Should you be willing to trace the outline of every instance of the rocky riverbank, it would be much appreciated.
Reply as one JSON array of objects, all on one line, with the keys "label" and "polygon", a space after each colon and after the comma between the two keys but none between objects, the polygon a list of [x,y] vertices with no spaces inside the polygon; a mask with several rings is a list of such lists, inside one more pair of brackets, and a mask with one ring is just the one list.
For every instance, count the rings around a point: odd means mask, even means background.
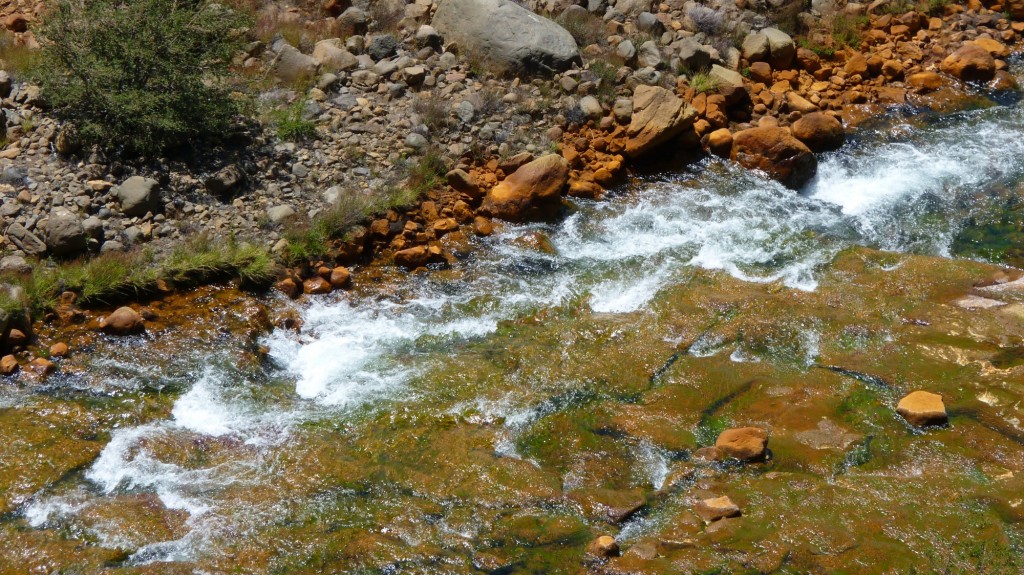
[{"label": "rocky riverbank", "polygon": [[[673,165],[708,152],[766,172],[790,187],[799,187],[815,175],[816,154],[838,147],[857,123],[902,106],[948,109],[970,105],[975,94],[1017,91],[1006,62],[1024,33],[1024,4],[933,3],[927,7],[889,2],[767,6],[734,3],[650,2],[634,0],[513,4],[504,0],[424,0],[300,8],[273,3],[255,8],[256,27],[276,31],[265,40],[255,40],[235,59],[239,72],[267,78],[258,101],[295,110],[297,120],[315,124],[316,138],[289,143],[270,130],[250,133],[248,145],[186,160],[133,163],[75,146],[73,131],[48,116],[35,86],[0,76],[8,139],[0,182],[4,227],[0,273],[25,277],[51,264],[47,260],[144,249],[165,253],[196,234],[243,238],[279,255],[287,264],[278,287],[293,297],[347,287],[360,279],[360,266],[393,264],[409,270],[446,265],[472,249],[472,236],[490,234],[501,222],[557,217],[568,197],[598,198],[645,164]],[[393,195],[394,188],[414,189],[420,197],[385,208],[361,224],[314,238],[330,243],[314,258],[297,261],[289,247],[320,220],[344,206],[381,205],[372,198]],[[24,366],[38,358],[26,349],[32,330],[15,322],[5,329],[4,349]],[[32,24],[40,13],[22,9],[5,20],[15,45],[34,46]],[[531,34],[491,34],[492,30],[525,30]],[[32,318],[60,322],[65,313]]]}]

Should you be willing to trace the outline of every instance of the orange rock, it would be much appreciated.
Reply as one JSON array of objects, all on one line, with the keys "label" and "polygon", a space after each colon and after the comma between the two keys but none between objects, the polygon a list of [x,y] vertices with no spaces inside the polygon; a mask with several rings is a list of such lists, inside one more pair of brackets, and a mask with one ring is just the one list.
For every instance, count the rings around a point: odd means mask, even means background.
[{"label": "orange rock", "polygon": [[351,284],[351,274],[348,268],[343,266],[339,266],[332,269],[329,279],[329,282],[333,288],[337,289],[348,288]]},{"label": "orange rock", "polygon": [[987,82],[992,79],[995,73],[995,61],[990,53],[976,44],[966,43],[963,46],[943,60],[940,67],[942,71],[965,81]]},{"label": "orange rock", "polygon": [[763,459],[766,454],[768,439],[768,434],[765,429],[757,427],[745,427],[725,430],[717,438],[715,446],[727,456],[746,461]]},{"label": "orange rock", "polygon": [[561,207],[561,195],[567,184],[569,167],[565,159],[556,154],[549,154],[524,165],[486,194],[480,210],[483,214],[512,221],[523,221],[549,218],[557,214]]},{"label": "orange rock", "polygon": [[978,38],[973,41],[968,43],[978,46],[986,51],[995,58],[1005,58],[1009,56],[1011,52],[1010,48],[998,41],[990,38]]},{"label": "orange rock", "polygon": [[793,136],[802,142],[813,152],[823,152],[837,149],[842,146],[845,138],[845,132],[840,122],[830,115],[820,112],[815,112],[802,117],[792,125],[791,129]]},{"label": "orange rock", "polygon": [[433,224],[432,228],[436,235],[439,237],[452,232],[459,228],[458,222],[453,218],[444,218],[438,220]]},{"label": "orange rock", "polygon": [[897,412],[912,425],[920,427],[945,424],[949,419],[941,396],[933,393],[918,390],[911,393],[901,399],[897,406]]},{"label": "orange rock", "polygon": [[50,346],[49,351],[51,357],[64,357],[69,353],[69,349],[66,343],[59,342]]},{"label": "orange rock", "polygon": [[288,297],[294,299],[301,295],[302,291],[297,283],[294,279],[289,277],[281,280],[275,284],[275,288],[279,291],[283,293]]},{"label": "orange rock", "polygon": [[757,127],[738,132],[734,135],[731,156],[732,160],[747,168],[761,170],[790,188],[798,188],[805,184],[815,174],[817,167],[817,159],[808,147],[791,135],[788,129],[777,127]]},{"label": "orange rock", "polygon": [[48,376],[56,370],[56,365],[47,359],[39,357],[32,360],[26,367],[26,371],[40,377]]},{"label": "orange rock", "polygon": [[490,236],[493,232],[493,224],[488,218],[481,216],[476,216],[473,221],[473,230],[476,235],[483,236]]},{"label": "orange rock", "polygon": [[324,294],[328,293],[333,289],[330,283],[322,277],[318,276],[315,276],[308,279],[303,282],[303,292],[307,294]]},{"label": "orange rock", "polygon": [[707,146],[711,153],[724,158],[729,158],[730,156],[733,143],[733,138],[732,134],[728,128],[722,128],[712,132],[708,135]]},{"label": "orange rock", "polygon": [[906,79],[906,85],[915,88],[920,93],[925,93],[935,91],[942,87],[943,83],[942,76],[934,72],[926,72],[914,73]]},{"label": "orange rock", "polygon": [[99,322],[100,329],[106,333],[114,335],[128,335],[140,333],[145,330],[142,316],[132,308],[126,306],[117,309]]},{"label": "orange rock", "polygon": [[614,537],[607,535],[603,535],[598,537],[588,545],[587,550],[588,554],[598,557],[614,557],[619,555],[620,548]]},{"label": "orange rock", "polygon": [[661,87],[641,85],[636,88],[633,95],[633,114],[627,131],[628,139],[625,150],[627,155],[634,158],[640,157],[683,132],[692,125],[696,117],[696,110],[673,93]]},{"label": "orange rock", "polygon": [[693,510],[707,523],[711,523],[724,518],[737,517],[741,515],[741,511],[737,505],[727,496],[721,496],[721,497],[705,499],[696,503]]},{"label": "orange rock", "polygon": [[6,343],[9,348],[15,348],[26,344],[28,340],[27,334],[16,328],[12,328],[8,333],[6,339]]},{"label": "orange rock", "polygon": [[15,373],[19,367],[17,360],[14,355],[4,355],[0,360],[0,375],[6,376]]}]

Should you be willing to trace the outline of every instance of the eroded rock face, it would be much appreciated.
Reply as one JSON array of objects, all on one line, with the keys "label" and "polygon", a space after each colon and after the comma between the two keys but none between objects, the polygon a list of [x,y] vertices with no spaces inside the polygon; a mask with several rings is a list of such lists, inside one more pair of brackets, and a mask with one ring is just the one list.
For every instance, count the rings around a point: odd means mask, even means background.
[{"label": "eroded rock face", "polygon": [[565,159],[556,154],[548,154],[524,165],[488,192],[481,206],[481,211],[490,216],[511,221],[524,221],[550,218],[558,214],[561,204],[561,195],[568,181],[569,166]]},{"label": "eroded rock face", "polygon": [[714,446],[727,456],[744,461],[751,461],[763,459],[766,454],[768,439],[768,433],[765,429],[758,427],[743,427],[724,430],[718,437]]},{"label": "eroded rock face", "polygon": [[117,309],[99,322],[101,330],[112,335],[129,335],[141,333],[145,330],[142,316],[132,308],[126,306]]},{"label": "eroded rock face", "polygon": [[912,425],[919,427],[942,425],[948,422],[948,418],[944,403],[941,396],[933,393],[918,390],[911,393],[901,399],[897,406],[897,412]]},{"label": "eroded rock face", "polygon": [[845,140],[845,132],[840,122],[832,116],[821,112],[815,112],[805,115],[793,124],[791,130],[793,136],[802,142],[813,152],[821,152],[839,149]]},{"label": "eroded rock face", "polygon": [[520,72],[547,73],[562,71],[581,61],[576,42],[568,32],[553,21],[533,13],[509,0],[442,0],[434,16],[432,24],[447,42],[454,42],[466,53],[480,57],[501,72],[508,73]]},{"label": "eroded rock face", "polygon": [[983,48],[975,44],[967,43],[943,60],[940,67],[942,71],[967,82],[987,82],[995,76],[995,61],[991,54]]},{"label": "eroded rock face", "polygon": [[761,170],[774,179],[791,188],[799,188],[813,177],[817,168],[817,160],[811,150],[803,143],[792,135],[788,129],[774,126],[752,128],[738,132],[734,135],[731,159],[746,168]]},{"label": "eroded rock face", "polygon": [[627,129],[626,154],[634,158],[640,157],[677,136],[692,125],[697,112],[692,107],[667,89],[655,86],[638,86],[633,94],[631,122]]}]

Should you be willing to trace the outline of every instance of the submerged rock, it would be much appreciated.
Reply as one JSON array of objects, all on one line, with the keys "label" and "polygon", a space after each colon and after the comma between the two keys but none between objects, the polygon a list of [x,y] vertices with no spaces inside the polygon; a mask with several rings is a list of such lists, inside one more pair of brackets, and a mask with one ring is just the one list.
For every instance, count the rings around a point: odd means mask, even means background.
[{"label": "submerged rock", "polygon": [[743,427],[724,430],[718,437],[714,446],[727,456],[744,461],[751,461],[763,459],[766,455],[768,439],[768,433],[765,429],[758,427]]},{"label": "submerged rock", "polygon": [[948,416],[941,396],[933,393],[918,390],[911,393],[901,399],[897,406],[897,412],[912,425],[919,427],[942,425],[948,422]]},{"label": "submerged rock", "polygon": [[812,152],[807,146],[792,135],[789,130],[780,127],[768,126],[748,129],[736,133],[733,140],[732,159],[745,168],[761,170],[774,179],[791,188],[799,188],[808,182],[816,173],[817,160]]}]

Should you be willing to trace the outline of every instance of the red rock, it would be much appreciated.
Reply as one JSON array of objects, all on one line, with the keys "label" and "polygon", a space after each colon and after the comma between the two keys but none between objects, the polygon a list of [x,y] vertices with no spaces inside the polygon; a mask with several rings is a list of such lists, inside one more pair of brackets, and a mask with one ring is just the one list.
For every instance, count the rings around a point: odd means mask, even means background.
[{"label": "red rock", "polygon": [[489,191],[484,199],[480,210],[483,214],[512,221],[525,221],[539,219],[547,219],[557,214],[561,207],[561,195],[568,181],[568,164],[565,159],[556,154],[548,154],[521,167]]},{"label": "red rock", "polygon": [[821,112],[815,112],[802,117],[792,125],[791,129],[793,136],[802,142],[813,152],[823,152],[837,149],[842,146],[845,138],[845,132],[840,122],[832,116]]},{"label": "red rock", "polygon": [[129,335],[141,333],[145,330],[142,316],[132,308],[125,306],[118,309],[106,317],[99,321],[100,329],[106,333],[114,335]]},{"label": "red rock", "polygon": [[715,446],[727,456],[746,461],[758,460],[765,457],[769,435],[765,429],[757,427],[745,427],[725,430],[717,438]]},{"label": "red rock", "polygon": [[933,393],[918,390],[911,393],[901,399],[897,406],[897,412],[912,425],[919,427],[942,425],[948,422],[948,416],[941,396]]},{"label": "red rock", "polygon": [[4,355],[0,360],[0,375],[6,376],[15,373],[19,367],[17,360],[14,355]]},{"label": "red rock", "polygon": [[302,290],[294,279],[289,277],[290,278],[285,278],[279,281],[274,285],[276,289],[292,299],[298,298],[301,294]]},{"label": "red rock", "polygon": [[329,282],[333,288],[340,289],[349,287],[351,284],[351,274],[348,268],[341,266],[332,269],[329,278]]},{"label": "red rock", "polygon": [[315,276],[308,279],[303,282],[303,292],[306,294],[311,294],[313,295],[330,293],[332,289],[331,283],[319,276]]},{"label": "red rock", "polygon": [[464,193],[474,198],[478,198],[482,195],[480,187],[473,177],[461,169],[453,169],[446,174],[447,184],[460,193]]},{"label": "red rock", "polygon": [[817,159],[808,147],[791,135],[788,129],[777,127],[756,127],[734,133],[731,159],[746,168],[760,170],[789,187],[798,189],[813,177],[817,168]]},{"label": "red rock", "polygon": [[989,52],[976,44],[967,43],[943,60],[940,67],[942,71],[964,81],[973,82],[986,82],[992,79],[995,73],[995,60]]}]

